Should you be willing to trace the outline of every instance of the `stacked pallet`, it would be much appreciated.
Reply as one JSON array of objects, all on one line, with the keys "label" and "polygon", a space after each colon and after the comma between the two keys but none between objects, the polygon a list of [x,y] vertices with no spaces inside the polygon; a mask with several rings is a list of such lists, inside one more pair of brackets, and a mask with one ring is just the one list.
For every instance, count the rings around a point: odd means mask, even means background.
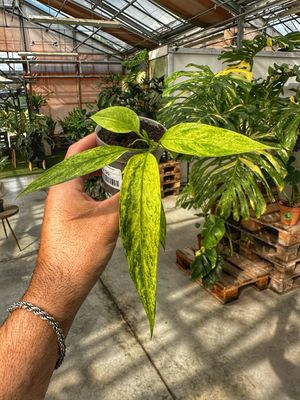
[{"label": "stacked pallet", "polygon": [[252,259],[254,263],[262,259],[270,262],[272,266],[270,288],[278,293],[284,293],[300,286],[300,249],[300,224],[293,226],[284,225],[280,223],[279,211],[271,210],[271,212],[267,213],[260,218],[250,217],[246,225],[242,225],[231,224],[232,230],[238,230],[240,233],[238,254]]},{"label": "stacked pallet", "polygon": [[163,198],[169,195],[179,195],[180,189],[180,181],[181,177],[180,172],[180,163],[175,161],[170,161],[163,163],[159,164],[160,175],[161,187],[161,193]]},{"label": "stacked pallet", "polygon": [[[267,288],[269,283],[270,273],[272,266],[269,262],[261,259],[260,261],[255,263],[247,258],[235,253],[232,257],[228,257],[225,261],[223,271],[220,280],[210,288],[206,290],[221,302],[225,304],[238,298],[242,287],[251,286],[260,291]],[[188,248],[181,250],[177,250],[176,255],[176,265],[187,274],[191,276],[191,271],[190,266],[195,257],[195,249]],[[202,284],[201,280],[199,280],[195,283]]]}]

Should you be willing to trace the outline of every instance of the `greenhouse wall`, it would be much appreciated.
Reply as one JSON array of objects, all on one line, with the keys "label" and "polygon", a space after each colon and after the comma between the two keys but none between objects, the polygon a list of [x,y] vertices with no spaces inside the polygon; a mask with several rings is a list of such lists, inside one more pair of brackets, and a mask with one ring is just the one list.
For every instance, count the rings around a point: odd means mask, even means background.
[{"label": "greenhouse wall", "polygon": [[[4,11],[0,9],[0,57],[17,59],[18,63],[0,64],[1,69],[10,73],[15,69],[22,72],[27,84],[27,89],[29,93],[34,91],[46,96],[48,101],[47,105],[41,111],[55,119],[61,119],[75,107],[85,107],[90,103],[95,103],[101,90],[106,87],[105,78],[109,73],[122,73],[122,67],[118,59],[101,52],[101,45],[94,49],[83,44],[76,50],[77,56],[40,55],[36,56],[20,56],[18,52],[25,52],[70,53],[74,51],[74,38],[82,39],[82,35],[74,36],[70,28],[52,24],[52,28],[60,33],[53,32],[24,20],[24,32],[17,16],[8,16]],[[24,6],[22,11],[27,14],[33,13]],[[22,58],[30,61],[25,64],[20,63]]]},{"label": "greenhouse wall", "polygon": [[[216,49],[210,49],[168,48],[165,46],[161,48],[150,52],[150,70],[154,76],[158,76],[161,72],[165,71],[166,75],[170,75],[172,72],[180,70],[185,70],[187,65],[190,63],[201,65],[208,65],[215,73],[221,70],[226,66],[217,58],[224,50]],[[293,65],[299,65],[300,61],[300,52],[283,52],[263,51],[256,56],[253,73],[256,78],[266,76],[267,70],[270,65],[286,63]]]}]

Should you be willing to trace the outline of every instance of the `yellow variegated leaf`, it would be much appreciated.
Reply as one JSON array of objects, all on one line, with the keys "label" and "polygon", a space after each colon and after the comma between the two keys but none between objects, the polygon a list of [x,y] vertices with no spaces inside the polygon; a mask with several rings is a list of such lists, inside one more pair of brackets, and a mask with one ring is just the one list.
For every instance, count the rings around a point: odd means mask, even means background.
[{"label": "yellow variegated leaf", "polygon": [[237,66],[234,67],[228,67],[221,71],[216,74],[215,76],[230,75],[232,75],[234,78],[241,79],[247,82],[251,82],[253,77],[253,73],[243,68],[240,68]]},{"label": "yellow variegated leaf", "polygon": [[98,170],[118,159],[122,155],[127,152],[132,150],[118,146],[103,146],[99,147],[96,147],[74,155],[53,166],[53,167],[46,171],[26,187],[20,194],[25,194],[67,181],[78,177],[83,176]]},{"label": "yellow variegated leaf", "polygon": [[150,153],[142,153],[131,157],[124,171],[123,181],[121,189],[120,204],[120,232],[128,263],[130,275],[136,287],[142,302],[148,318],[152,335],[154,326],[156,302],[156,274],[158,251],[161,234],[161,207],[160,180],[158,164],[154,156]]},{"label": "yellow variegated leaf", "polygon": [[253,140],[241,134],[225,129],[209,125],[197,123],[183,123],[172,127],[166,131],[160,141],[161,145],[170,151],[178,153],[196,156],[219,157],[229,155],[238,154],[256,151],[260,151],[268,148],[268,146]]}]

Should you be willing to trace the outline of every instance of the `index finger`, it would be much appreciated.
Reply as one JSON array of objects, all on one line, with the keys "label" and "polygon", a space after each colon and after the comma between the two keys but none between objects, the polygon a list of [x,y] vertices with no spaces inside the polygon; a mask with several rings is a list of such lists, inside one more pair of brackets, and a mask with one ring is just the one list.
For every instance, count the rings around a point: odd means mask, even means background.
[{"label": "index finger", "polygon": [[[97,144],[96,139],[96,135],[97,134],[93,133],[85,137],[74,143],[69,147],[67,152],[65,158],[69,158],[71,156],[92,148],[96,147]],[[58,185],[61,190],[62,184],[65,191],[66,189],[72,190],[76,189],[75,190],[83,192],[84,185],[83,184],[83,179],[82,177],[78,177],[71,180]]]},{"label": "index finger", "polygon": [[77,142],[76,142],[69,147],[65,158],[67,158],[71,156],[72,155],[77,154],[88,149],[96,147],[97,144],[96,139],[96,133],[92,133],[87,136],[81,139]]}]

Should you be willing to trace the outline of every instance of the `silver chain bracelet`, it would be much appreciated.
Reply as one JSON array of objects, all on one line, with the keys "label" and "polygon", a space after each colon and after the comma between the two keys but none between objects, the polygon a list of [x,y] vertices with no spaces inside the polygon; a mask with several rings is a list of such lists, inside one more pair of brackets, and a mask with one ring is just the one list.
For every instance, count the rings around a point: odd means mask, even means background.
[{"label": "silver chain bracelet", "polygon": [[31,303],[23,301],[19,301],[11,305],[7,310],[10,313],[17,309],[24,309],[33,313],[38,316],[42,319],[48,322],[48,323],[52,328],[56,334],[58,342],[59,352],[59,356],[54,369],[58,369],[61,365],[65,356],[66,350],[65,341],[65,337],[61,328],[58,322],[50,315],[45,311]]}]

